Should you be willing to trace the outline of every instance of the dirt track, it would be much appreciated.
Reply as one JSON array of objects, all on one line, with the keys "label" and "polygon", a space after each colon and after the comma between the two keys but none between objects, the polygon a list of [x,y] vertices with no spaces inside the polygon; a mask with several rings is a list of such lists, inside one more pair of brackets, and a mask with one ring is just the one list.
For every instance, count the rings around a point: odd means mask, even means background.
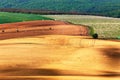
[{"label": "dirt track", "polygon": [[87,27],[83,26],[75,25],[65,22],[60,21],[46,20],[44,21],[36,21],[20,22],[16,23],[4,24],[0,24],[0,39],[16,38],[17,37],[33,36],[38,35],[77,35],[86,36],[88,35],[88,31]]}]

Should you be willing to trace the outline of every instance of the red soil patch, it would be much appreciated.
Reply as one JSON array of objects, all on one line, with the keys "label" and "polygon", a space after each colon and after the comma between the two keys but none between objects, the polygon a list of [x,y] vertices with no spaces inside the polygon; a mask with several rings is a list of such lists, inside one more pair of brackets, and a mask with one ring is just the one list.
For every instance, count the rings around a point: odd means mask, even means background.
[{"label": "red soil patch", "polygon": [[87,36],[88,34],[88,28],[84,26],[76,25],[71,24],[66,22],[60,21],[46,20],[44,21],[33,21],[21,22],[5,24],[0,24],[0,39],[16,38],[17,37],[33,36],[38,35],[74,35]]}]

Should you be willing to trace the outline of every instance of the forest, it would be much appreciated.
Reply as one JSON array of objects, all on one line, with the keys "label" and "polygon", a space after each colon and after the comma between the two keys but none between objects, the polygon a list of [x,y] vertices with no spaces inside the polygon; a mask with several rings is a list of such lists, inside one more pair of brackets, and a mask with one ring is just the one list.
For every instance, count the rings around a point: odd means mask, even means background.
[{"label": "forest", "polygon": [[[120,18],[120,0],[0,0],[0,11],[8,11],[12,9],[14,13],[15,12],[20,12],[33,13],[40,13],[47,14],[45,13],[60,14],[80,14],[95,15],[104,16],[115,17]],[[17,11],[16,10],[17,8]]]}]

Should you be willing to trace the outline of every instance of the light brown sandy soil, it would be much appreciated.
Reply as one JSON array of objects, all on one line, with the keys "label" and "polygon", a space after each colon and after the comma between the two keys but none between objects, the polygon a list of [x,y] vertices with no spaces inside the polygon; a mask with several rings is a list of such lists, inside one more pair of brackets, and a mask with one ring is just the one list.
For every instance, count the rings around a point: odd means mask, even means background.
[{"label": "light brown sandy soil", "polygon": [[[40,27],[35,27],[37,28],[29,28],[28,32],[25,32],[24,37],[23,36],[19,36],[24,38],[20,38],[8,39],[6,38],[12,38],[13,34],[10,31],[9,35],[8,33],[0,34],[5,36],[6,40],[0,40],[0,80],[119,80],[120,78],[120,43],[119,41],[115,41],[95,40],[88,36],[80,36],[60,35],[44,35],[30,36],[26,36],[29,34],[33,34],[36,32],[30,33],[36,29]],[[76,25],[71,25],[67,24],[65,30],[71,27],[73,28],[75,27],[76,29]],[[55,31],[58,29],[59,31],[61,27],[61,25],[57,25],[53,27],[53,28],[57,26],[58,27]],[[19,32],[15,33],[18,34],[19,34]],[[15,36],[18,37],[18,36],[14,34]],[[20,34],[23,35],[23,33]],[[61,24],[64,25],[66,24]],[[58,32],[53,32],[56,33]]]}]

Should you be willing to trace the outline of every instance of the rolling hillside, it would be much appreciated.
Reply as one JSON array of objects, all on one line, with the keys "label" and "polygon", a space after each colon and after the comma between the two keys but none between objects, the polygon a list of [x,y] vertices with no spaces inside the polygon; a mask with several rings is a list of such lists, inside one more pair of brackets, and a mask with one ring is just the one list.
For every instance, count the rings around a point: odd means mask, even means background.
[{"label": "rolling hillside", "polygon": [[[4,40],[0,40],[0,56],[1,54],[0,63],[0,80],[119,80],[120,78],[120,48],[120,43],[118,42],[112,41],[96,40],[90,39],[86,39],[80,36],[76,36],[58,35],[43,35],[39,36],[33,36],[21,38],[17,38]],[[8,35],[12,35],[11,33]],[[8,37],[10,36],[5,36]]]},{"label": "rolling hillside", "polygon": [[49,10],[53,11],[66,12],[78,13],[83,14],[87,14],[100,15],[107,16],[116,17],[120,17],[120,0],[0,0],[0,8],[11,8],[24,9],[28,9],[43,10]]}]

